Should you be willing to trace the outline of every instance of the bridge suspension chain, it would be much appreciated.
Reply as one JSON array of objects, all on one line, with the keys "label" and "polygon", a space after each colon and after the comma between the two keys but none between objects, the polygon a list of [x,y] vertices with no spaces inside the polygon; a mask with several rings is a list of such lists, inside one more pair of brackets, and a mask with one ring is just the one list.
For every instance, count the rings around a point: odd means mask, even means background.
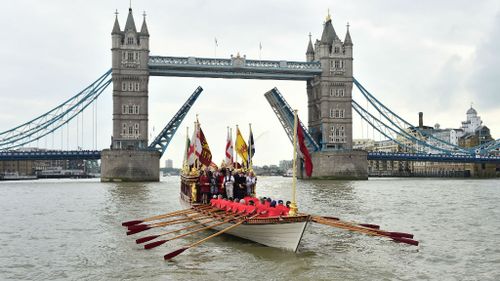
[{"label": "bridge suspension chain", "polygon": [[25,123],[0,133],[0,150],[7,150],[22,146],[32,142],[37,141],[58,129],[70,121],[79,114],[98,98],[103,91],[108,87],[111,82],[111,70],[109,70],[80,92],[53,109]]}]

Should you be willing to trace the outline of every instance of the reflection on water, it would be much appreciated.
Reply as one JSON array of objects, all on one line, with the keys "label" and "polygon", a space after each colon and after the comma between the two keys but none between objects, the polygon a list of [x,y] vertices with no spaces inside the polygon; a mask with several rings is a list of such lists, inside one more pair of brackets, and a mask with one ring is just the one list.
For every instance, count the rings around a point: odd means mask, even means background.
[{"label": "reflection on water", "polygon": [[[298,202],[300,211],[322,215],[330,215],[353,221],[379,224],[387,230],[412,232],[421,243],[419,247],[393,243],[384,238],[370,237],[311,223],[307,228],[298,252],[292,253],[267,247],[229,236],[220,236],[186,252],[170,262],[164,262],[161,257],[168,252],[207,236],[212,232],[204,232],[167,243],[161,247],[146,251],[134,243],[132,237],[126,237],[121,221],[151,216],[179,209],[179,180],[175,177],[165,177],[158,183],[101,183],[96,180],[53,180],[26,182],[0,182],[0,280],[58,280],[211,280],[230,279],[239,280],[258,279],[281,280],[405,280],[429,279],[436,280],[499,280],[500,246],[500,193],[498,180],[476,180],[380,179],[365,181],[298,181]],[[291,197],[291,178],[260,177],[257,189],[258,195],[287,200]],[[165,229],[172,230],[180,226],[170,226]]]}]

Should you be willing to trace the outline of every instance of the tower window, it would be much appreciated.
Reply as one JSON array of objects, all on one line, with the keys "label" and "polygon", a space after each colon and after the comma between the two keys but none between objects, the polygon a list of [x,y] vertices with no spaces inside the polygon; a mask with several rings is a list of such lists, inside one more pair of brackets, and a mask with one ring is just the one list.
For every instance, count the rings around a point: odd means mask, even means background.
[{"label": "tower window", "polygon": [[334,49],[334,53],[339,53],[339,47],[335,47]]},{"label": "tower window", "polygon": [[132,45],[130,44],[134,44],[134,38],[132,37],[128,37],[127,40],[127,44]]}]

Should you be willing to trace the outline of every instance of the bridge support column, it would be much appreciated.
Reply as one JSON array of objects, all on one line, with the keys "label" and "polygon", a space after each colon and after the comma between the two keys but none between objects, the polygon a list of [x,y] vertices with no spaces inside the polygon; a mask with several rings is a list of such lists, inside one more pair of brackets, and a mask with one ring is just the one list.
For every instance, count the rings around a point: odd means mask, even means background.
[{"label": "bridge support column", "polygon": [[[311,154],[314,169],[311,179],[361,180],[368,180],[368,169],[367,152],[360,150],[348,150],[344,151],[338,150],[333,151],[326,151],[316,152]],[[298,172],[300,178],[306,178],[305,171],[302,170]]]},{"label": "bridge support column", "polygon": [[101,181],[106,182],[123,181],[134,182],[159,181],[159,162],[161,155],[159,151],[143,150],[111,150],[107,149],[102,151],[101,158]]}]

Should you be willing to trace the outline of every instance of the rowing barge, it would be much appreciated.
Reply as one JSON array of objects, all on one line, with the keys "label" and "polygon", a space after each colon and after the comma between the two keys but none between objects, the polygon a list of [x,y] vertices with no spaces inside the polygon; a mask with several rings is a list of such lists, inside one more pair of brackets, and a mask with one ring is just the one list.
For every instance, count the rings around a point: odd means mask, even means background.
[{"label": "rowing barge", "polygon": [[[284,249],[295,252],[298,248],[304,232],[310,219],[309,215],[300,213],[296,216],[254,218],[248,219],[245,223],[224,233],[255,242],[266,246]],[[181,176],[181,186],[180,199],[182,205],[186,207],[192,207],[195,209],[200,206],[199,185],[198,177],[195,173]],[[229,222],[212,228],[218,231],[231,226],[235,222]],[[185,216],[200,216],[200,213],[193,213]],[[193,220],[202,224],[204,220]],[[221,221],[224,220],[224,216],[221,216]]]}]

